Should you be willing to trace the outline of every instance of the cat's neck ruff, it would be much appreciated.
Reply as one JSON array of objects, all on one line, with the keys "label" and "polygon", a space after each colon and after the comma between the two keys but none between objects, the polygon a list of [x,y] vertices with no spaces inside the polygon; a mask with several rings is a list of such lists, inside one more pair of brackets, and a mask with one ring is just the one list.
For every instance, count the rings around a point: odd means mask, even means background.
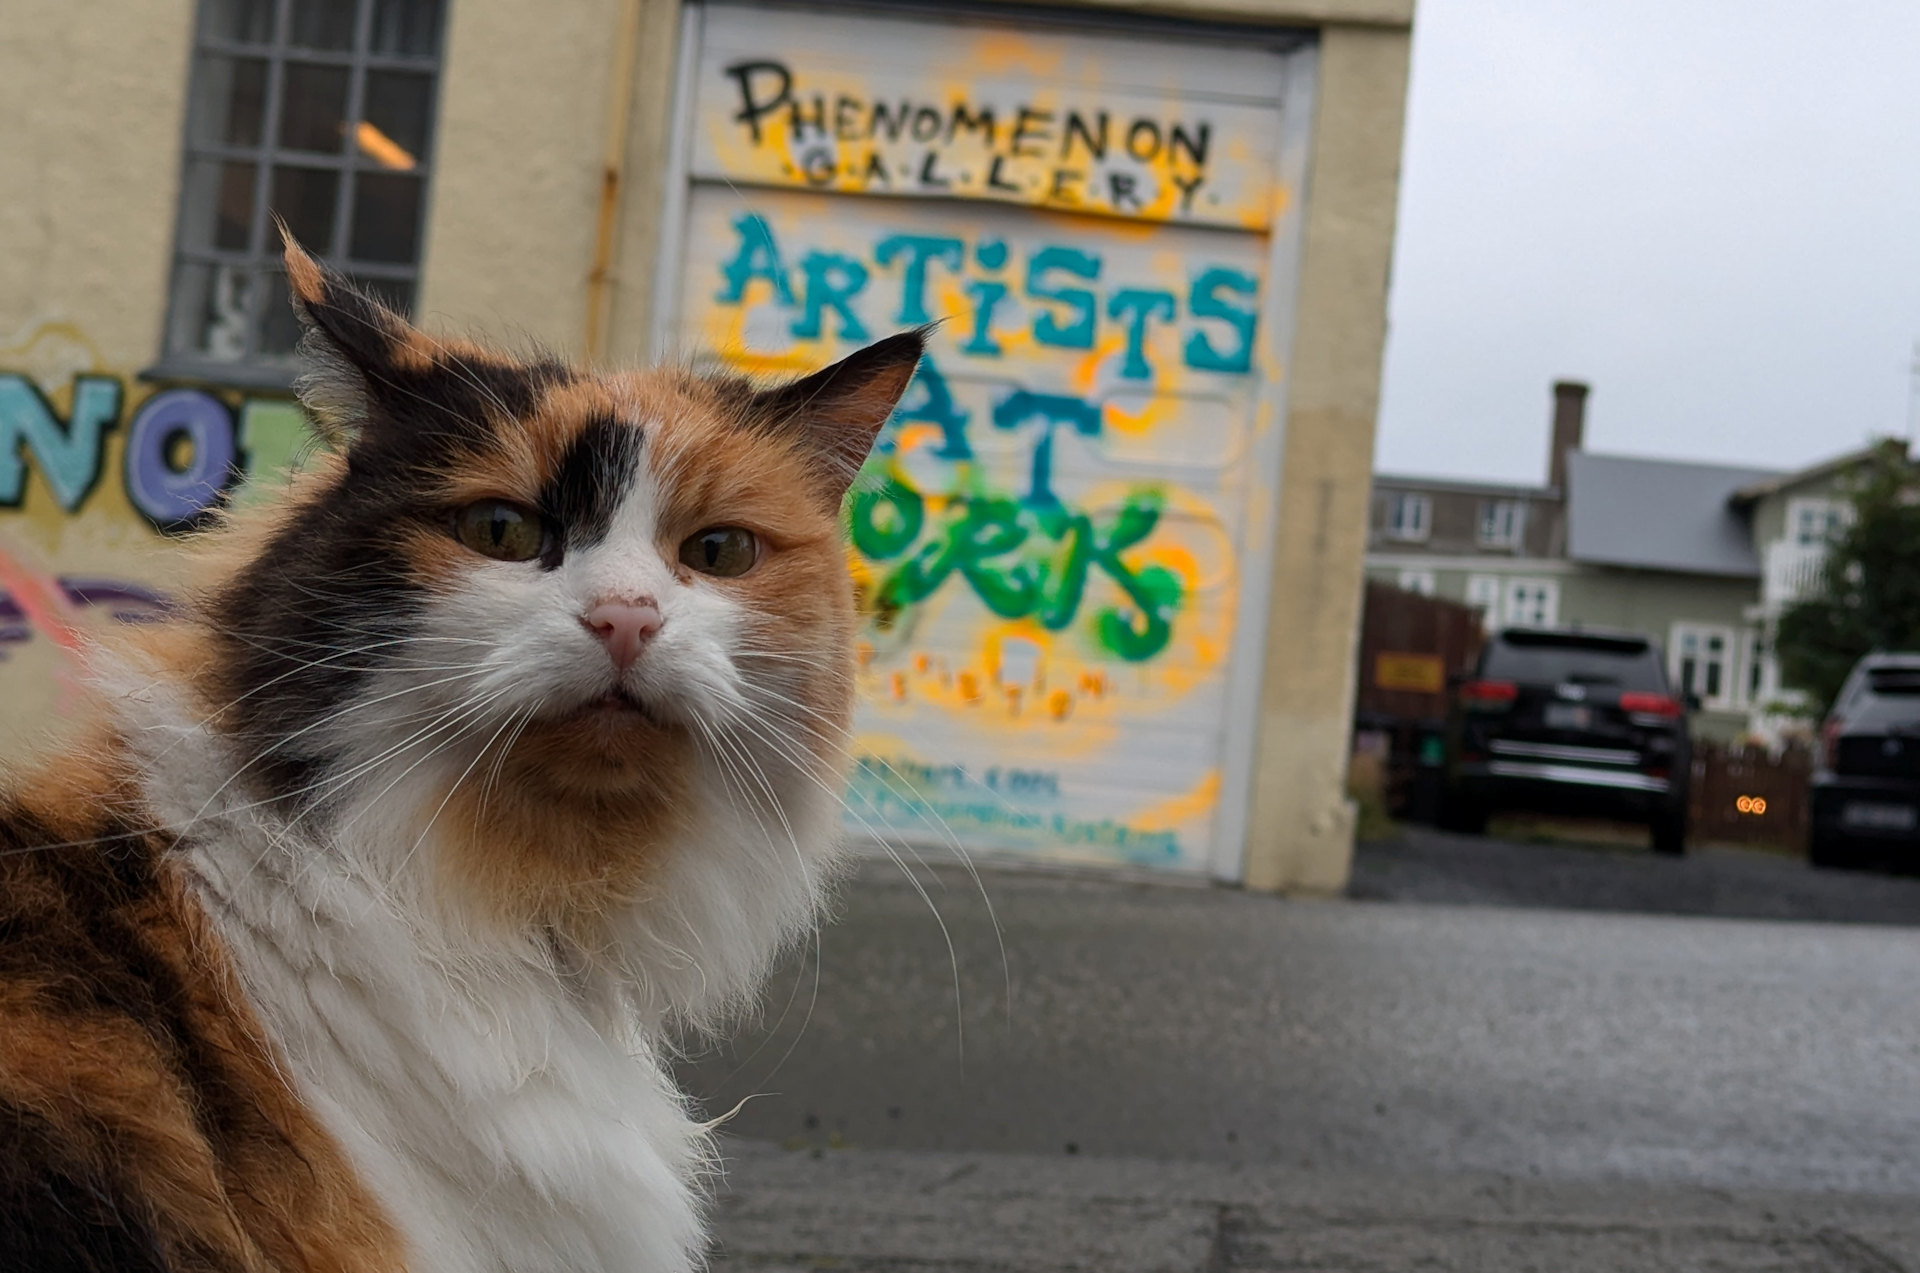
[{"label": "cat's neck ruff", "polygon": [[[825,862],[768,863],[766,829],[720,799],[700,802],[686,843],[665,846],[652,887],[624,913],[598,917],[596,947],[557,942],[551,933],[510,933],[449,903],[430,879],[444,845],[428,827],[453,775],[451,758],[389,767],[349,784],[324,810],[300,818],[261,802],[238,772],[246,764],[188,708],[150,686],[120,699],[153,811],[180,839],[182,861],[299,1093],[333,1133],[409,1239],[416,1270],[614,1270],[665,1273],[697,1266],[702,1239],[698,1183],[711,1148],[665,1068],[673,1020],[704,1018],[749,991],[786,936],[810,917]],[[783,815],[805,829],[792,844],[831,844],[831,812],[795,786]]]}]

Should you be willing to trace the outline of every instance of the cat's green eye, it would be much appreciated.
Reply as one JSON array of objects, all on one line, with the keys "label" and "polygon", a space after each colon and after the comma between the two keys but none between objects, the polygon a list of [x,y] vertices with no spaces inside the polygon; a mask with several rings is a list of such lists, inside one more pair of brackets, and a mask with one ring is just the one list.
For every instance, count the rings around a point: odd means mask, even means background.
[{"label": "cat's green eye", "polygon": [[742,575],[754,565],[759,555],[758,541],[752,532],[738,527],[714,527],[697,532],[682,543],[679,552],[680,562],[695,570],[712,576],[731,577]]},{"label": "cat's green eye", "polygon": [[458,511],[454,518],[454,536],[465,546],[487,557],[505,561],[527,561],[541,556],[548,546],[549,536],[544,519],[537,513],[506,501],[489,499],[478,501]]}]

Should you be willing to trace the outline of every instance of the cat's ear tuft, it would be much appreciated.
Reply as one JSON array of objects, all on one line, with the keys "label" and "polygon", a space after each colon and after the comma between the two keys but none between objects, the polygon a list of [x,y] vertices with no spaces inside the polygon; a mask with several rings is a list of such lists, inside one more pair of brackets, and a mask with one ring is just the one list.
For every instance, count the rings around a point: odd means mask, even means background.
[{"label": "cat's ear tuft", "polygon": [[817,467],[830,486],[831,497],[837,502],[852,482],[919,365],[930,328],[922,327],[887,337],[818,372],[759,393],[755,399],[756,416],[799,440],[819,462]]},{"label": "cat's ear tuft", "polygon": [[322,433],[337,439],[352,433],[365,421],[370,388],[393,383],[397,375],[416,370],[431,360],[431,342],[397,314],[309,255],[281,224],[289,297],[306,332],[299,349],[307,368],[295,386]]}]

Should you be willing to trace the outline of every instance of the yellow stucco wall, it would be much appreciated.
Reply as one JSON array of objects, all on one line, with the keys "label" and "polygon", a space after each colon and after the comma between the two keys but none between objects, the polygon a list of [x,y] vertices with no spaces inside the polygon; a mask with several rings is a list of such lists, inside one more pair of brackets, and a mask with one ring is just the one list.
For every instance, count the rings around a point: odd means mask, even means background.
[{"label": "yellow stucco wall", "polygon": [[[64,411],[75,374],[107,374],[128,382],[159,353],[178,186],[192,0],[145,0],[137,4],[77,3],[73,0],[9,0],[0,24],[0,372],[25,373]],[[45,486],[29,475],[21,510],[8,512],[0,539],[0,569],[78,575],[129,575],[167,582],[178,561],[132,510],[117,482],[102,479],[89,497],[85,518],[71,517],[52,504]],[[41,637],[0,650],[0,755],[13,756],[51,745],[69,723],[78,690],[72,660],[55,642]]]},{"label": "yellow stucco wall", "polygon": [[520,332],[569,353],[579,353],[584,336],[584,286],[591,264],[614,41],[622,0],[554,0],[536,5],[509,0],[455,0],[450,7],[436,136],[438,146],[424,256],[420,311],[429,321],[485,331],[505,340]]},{"label": "yellow stucco wall", "polygon": [[138,3],[81,3],[76,0],[8,0],[0,27],[0,252],[0,348],[19,343],[44,321],[74,321],[109,364],[133,368],[150,364],[158,351],[176,206],[192,0],[142,0]]},{"label": "yellow stucco wall", "polygon": [[1281,505],[1281,525],[1270,611],[1246,880],[1248,887],[1322,893],[1344,889],[1352,857],[1352,815],[1344,794],[1369,493],[1410,41],[1404,30],[1334,27],[1324,32]]},{"label": "yellow stucco wall", "polygon": [[1331,26],[1377,26],[1402,29],[1411,28],[1416,0],[1004,0],[1012,5],[1025,4],[1103,11],[1113,13],[1189,18],[1206,22],[1320,27]]}]

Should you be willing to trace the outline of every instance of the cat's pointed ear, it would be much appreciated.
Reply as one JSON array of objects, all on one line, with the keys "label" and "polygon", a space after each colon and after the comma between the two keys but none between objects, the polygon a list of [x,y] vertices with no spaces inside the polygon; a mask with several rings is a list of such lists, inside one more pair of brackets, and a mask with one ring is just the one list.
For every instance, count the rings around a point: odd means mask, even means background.
[{"label": "cat's pointed ear", "polygon": [[928,328],[919,328],[887,337],[818,372],[755,395],[756,415],[800,440],[818,462],[817,466],[836,503],[849,487],[914,374],[924,352]]},{"label": "cat's pointed ear", "polygon": [[291,301],[306,332],[299,349],[307,368],[295,385],[300,397],[323,434],[336,441],[351,437],[367,419],[369,398],[432,360],[432,342],[393,311],[355,287],[348,279],[312,258],[282,225],[285,267]]}]

